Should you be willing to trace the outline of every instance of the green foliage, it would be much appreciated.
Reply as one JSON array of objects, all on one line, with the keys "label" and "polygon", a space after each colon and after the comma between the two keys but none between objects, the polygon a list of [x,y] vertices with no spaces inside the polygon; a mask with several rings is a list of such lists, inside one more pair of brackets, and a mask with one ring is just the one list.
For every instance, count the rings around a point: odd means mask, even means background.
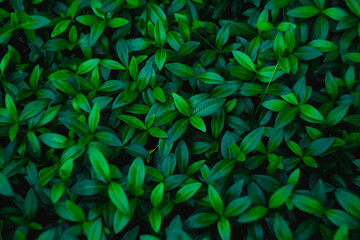
[{"label": "green foliage", "polygon": [[40,240],[89,239],[93,240],[114,239],[196,239],[303,239],[360,239],[360,160],[358,150],[360,146],[360,0],[247,0],[243,1],[219,0],[89,0],[44,1],[0,0],[0,168],[0,239],[35,239]]}]

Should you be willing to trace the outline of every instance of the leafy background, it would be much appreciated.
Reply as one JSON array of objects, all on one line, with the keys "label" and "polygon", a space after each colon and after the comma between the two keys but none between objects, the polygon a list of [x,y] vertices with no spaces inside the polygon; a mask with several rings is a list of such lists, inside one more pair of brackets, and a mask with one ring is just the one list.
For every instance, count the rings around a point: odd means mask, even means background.
[{"label": "leafy background", "polygon": [[360,2],[356,0],[247,0],[243,1],[219,0],[149,0],[33,1],[12,0],[0,2],[1,85],[0,110],[0,239],[92,239],[304,239],[360,239],[360,160],[358,152],[360,143],[360,89],[359,78],[360,48]]}]

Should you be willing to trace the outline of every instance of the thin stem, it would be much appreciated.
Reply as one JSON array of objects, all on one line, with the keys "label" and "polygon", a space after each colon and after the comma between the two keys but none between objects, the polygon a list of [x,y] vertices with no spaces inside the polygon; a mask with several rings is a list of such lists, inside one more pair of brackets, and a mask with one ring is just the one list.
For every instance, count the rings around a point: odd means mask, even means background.
[{"label": "thin stem", "polygon": [[199,34],[197,32],[193,31],[193,33],[194,33],[206,43],[210,46],[218,53],[219,53],[218,49],[216,48],[209,42]]},{"label": "thin stem", "polygon": [[276,64],[276,65],[273,72],[270,80],[265,90],[264,94],[261,99],[258,105],[254,115],[253,116],[252,123],[253,123],[257,113],[267,93],[269,88],[274,76],[276,71],[278,67],[278,64]]}]

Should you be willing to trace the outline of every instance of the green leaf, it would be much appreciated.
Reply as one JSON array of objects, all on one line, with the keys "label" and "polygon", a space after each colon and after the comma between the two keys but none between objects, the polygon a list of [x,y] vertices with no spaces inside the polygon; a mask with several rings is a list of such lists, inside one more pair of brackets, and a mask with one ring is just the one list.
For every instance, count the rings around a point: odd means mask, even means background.
[{"label": "green leaf", "polygon": [[298,112],[298,108],[294,107],[288,107],[280,111],[276,118],[275,123],[275,127],[277,128],[281,128],[287,125],[292,122],[295,118]]},{"label": "green leaf", "polygon": [[154,32],[155,39],[158,44],[161,48],[163,47],[166,41],[166,32],[165,28],[161,22],[162,21],[157,21],[155,25]]},{"label": "green leaf", "polygon": [[146,38],[137,38],[133,39],[127,40],[127,44],[129,48],[129,51],[140,51],[145,49],[154,44],[154,41],[152,39]]},{"label": "green leaf", "polygon": [[277,239],[282,240],[292,240],[293,238],[292,233],[288,225],[285,221],[279,214],[280,213],[276,213],[275,215],[273,228],[274,230],[275,236],[276,234]]},{"label": "green leaf", "polygon": [[273,0],[269,1],[265,7],[265,9],[282,8],[287,6],[291,1],[292,0]]},{"label": "green leaf", "polygon": [[360,63],[360,53],[356,52],[351,52],[353,53],[347,53],[346,56],[348,59],[356,63]]},{"label": "green leaf", "polygon": [[192,69],[188,66],[184,64],[180,63],[169,63],[165,65],[166,70],[167,69],[174,74],[181,77],[189,78],[194,77],[196,76]]},{"label": "green leaf", "polygon": [[335,225],[339,227],[343,225],[344,224],[346,224],[349,229],[358,229],[359,227],[359,223],[350,215],[344,211],[336,209],[329,209],[325,211],[325,216]]},{"label": "green leaf", "polygon": [[328,114],[325,121],[325,126],[333,126],[339,123],[346,115],[348,111],[350,106],[348,105],[341,105],[343,106],[339,106],[331,110]]},{"label": "green leaf", "polygon": [[358,1],[356,0],[345,0],[346,3],[350,9],[356,16],[360,17],[360,5]]},{"label": "green leaf", "polygon": [[96,59],[91,59],[84,62],[80,64],[78,68],[77,73],[80,75],[87,73],[94,69],[100,62],[100,59],[94,58]]},{"label": "green leaf", "polygon": [[21,114],[19,117],[19,121],[23,121],[35,116],[42,112],[48,104],[49,102],[46,100],[34,100],[26,105],[21,113]]},{"label": "green leaf", "polygon": [[185,56],[189,54],[190,54],[195,51],[195,50],[200,44],[200,42],[194,41],[188,41],[181,45],[181,46],[178,52],[178,56]]},{"label": "green leaf", "polygon": [[143,194],[144,192],[142,188],[144,184],[145,178],[145,166],[143,161],[141,157],[137,157],[133,162],[130,167],[128,174],[128,187],[130,192],[135,196],[139,196]]},{"label": "green leaf", "polygon": [[163,48],[159,49],[158,49],[155,54],[155,63],[156,65],[159,70],[160,71],[161,71],[166,61],[167,55],[167,51]]},{"label": "green leaf", "polygon": [[65,201],[59,202],[55,205],[55,210],[58,215],[62,218],[69,221],[80,222],[84,222],[86,219],[85,215],[82,209],[77,205],[73,202],[69,200]]},{"label": "green leaf", "polygon": [[280,57],[285,51],[286,50],[284,38],[282,34],[277,34],[274,41],[274,48],[273,46],[275,54]]},{"label": "green leaf", "polygon": [[52,148],[59,149],[63,149],[67,147],[68,147],[69,143],[68,138],[62,135],[55,133],[46,133],[39,136],[39,139],[47,145]]},{"label": "green leaf", "polygon": [[156,209],[154,208],[150,210],[149,221],[150,219],[150,224],[155,233],[159,232],[160,230],[162,218],[161,213]]},{"label": "green leaf", "polygon": [[268,210],[266,207],[262,206],[254,206],[242,214],[237,220],[240,223],[246,223],[253,222],[260,219],[264,217],[268,211]]},{"label": "green leaf", "polygon": [[37,88],[40,77],[40,69],[39,65],[36,65],[33,69],[33,70],[30,76],[29,84],[32,90],[36,90],[36,88]]},{"label": "green leaf", "polygon": [[307,46],[303,46],[298,48],[294,51],[294,55],[301,60],[312,60],[322,55],[322,53],[318,50],[312,47]]},{"label": "green leaf", "polygon": [[107,22],[107,26],[108,26],[112,28],[118,28],[123,26],[129,23],[130,22],[126,19],[120,17],[116,17],[111,19]]},{"label": "green leaf", "polygon": [[88,46],[91,47],[96,43],[103,33],[105,29],[106,24],[105,21],[100,21],[91,26],[90,34],[88,40]]},{"label": "green leaf", "polygon": [[126,68],[118,62],[110,59],[104,59],[102,60],[101,60],[100,64],[106,68],[113,70],[126,70]]},{"label": "green leaf", "polygon": [[335,79],[332,74],[328,71],[326,74],[325,79],[325,87],[327,92],[333,100],[337,97],[338,93],[338,87],[336,82]]},{"label": "green leaf", "polygon": [[224,216],[227,217],[234,217],[239,215],[249,208],[252,203],[252,201],[251,197],[247,196],[243,196],[245,197],[238,198],[231,201],[226,207],[224,212]]},{"label": "green leaf", "polygon": [[248,96],[255,96],[263,92],[264,90],[265,89],[261,86],[257,84],[253,83],[244,83],[241,88],[240,93],[241,95]]},{"label": "green leaf", "polygon": [[342,190],[337,190],[335,193],[335,197],[336,199],[343,208],[349,213],[354,216],[358,218],[360,218],[360,197],[348,191],[341,189]]},{"label": "green leaf", "polygon": [[321,39],[315,39],[308,43],[308,45],[322,52],[329,52],[334,51],[338,49],[338,46],[334,43],[330,41]]},{"label": "green leaf", "polygon": [[231,226],[229,222],[226,218],[222,217],[221,217],[218,222],[218,224],[217,226],[219,234],[222,240],[230,240],[231,238]]},{"label": "green leaf", "polygon": [[55,184],[54,184],[51,191],[51,200],[54,205],[59,199],[60,199],[63,194],[65,190],[65,184],[63,182],[59,182]]},{"label": "green leaf", "polygon": [[48,79],[51,80],[57,80],[62,81],[67,80],[73,77],[75,77],[75,73],[69,70],[65,69],[61,70],[60,70],[53,73],[48,76]]},{"label": "green leaf", "polygon": [[241,151],[245,154],[247,154],[251,152],[256,148],[262,137],[264,133],[265,128],[263,127],[259,127],[248,134],[241,142],[240,147]]},{"label": "green leaf", "polygon": [[108,164],[107,161],[102,153],[96,148],[98,147],[91,147],[88,149],[88,153],[90,160],[90,161],[96,172],[98,174],[105,180],[108,181],[110,181],[110,169]]},{"label": "green leaf", "polygon": [[54,28],[52,32],[51,37],[53,38],[59,35],[65,31],[71,22],[71,20],[63,20],[57,24]]},{"label": "green leaf", "polygon": [[306,121],[313,123],[323,123],[325,120],[321,113],[314,107],[308,104],[301,104],[299,107],[300,113],[300,117]]},{"label": "green leaf", "polygon": [[98,218],[97,220],[93,222],[90,229],[89,230],[89,235],[88,239],[91,240],[100,240],[102,236],[102,222],[101,218]]},{"label": "green leaf", "polygon": [[126,226],[131,219],[131,215],[129,215],[125,214],[118,210],[116,210],[114,217],[114,221],[113,226],[114,224],[114,230],[115,234],[117,234],[126,227]]},{"label": "green leaf", "polygon": [[79,0],[76,0],[72,2],[66,13],[66,16],[68,17],[70,16],[73,20],[77,12],[79,3]]},{"label": "green leaf", "polygon": [[120,114],[119,119],[123,121],[127,124],[135,128],[142,130],[147,130],[147,128],[145,124],[142,121],[135,117],[130,115],[121,115]]},{"label": "green leaf", "polygon": [[344,225],[341,225],[335,233],[334,236],[334,240],[347,240],[349,239],[348,232],[348,228],[346,224],[342,224]]},{"label": "green leaf", "polygon": [[219,218],[220,217],[216,214],[212,213],[208,213],[204,212],[205,213],[198,213],[191,216],[185,221],[186,225],[190,227],[188,228],[195,228],[195,229],[199,228],[203,228],[211,225],[216,222]]},{"label": "green leaf", "polygon": [[176,141],[184,135],[187,130],[188,124],[189,124],[189,120],[187,119],[181,119],[177,121],[172,125],[167,134],[168,134],[168,144],[171,144]]},{"label": "green leaf", "polygon": [[13,31],[17,29],[16,28],[15,26],[4,26],[6,27],[1,27],[0,30],[0,43],[4,43],[5,41],[11,37]]},{"label": "green leaf", "polygon": [[226,24],[219,30],[216,36],[216,48],[219,49],[223,47],[225,45],[229,38],[230,34],[230,24]]},{"label": "green leaf", "polygon": [[287,12],[287,16],[288,15],[292,17],[301,18],[309,18],[314,16],[320,13],[320,10],[317,8],[313,6],[300,6],[302,7],[298,7]]},{"label": "green leaf", "polygon": [[224,206],[221,197],[217,191],[213,186],[209,185],[208,188],[208,192],[210,203],[214,210],[220,215],[222,215],[224,210]]},{"label": "green leaf", "polygon": [[125,214],[129,215],[130,213],[130,206],[128,200],[124,191],[120,184],[116,182],[111,182],[108,188],[108,192],[110,199],[113,203],[118,209],[120,211]]},{"label": "green leaf", "polygon": [[222,76],[217,73],[213,72],[206,72],[198,75],[197,78],[198,79],[203,82],[207,84],[221,84],[225,82],[225,80]]},{"label": "green leaf", "polygon": [[190,117],[190,123],[194,128],[198,129],[203,132],[206,132],[206,126],[203,120],[203,119],[196,115],[194,115]]},{"label": "green leaf", "polygon": [[235,160],[223,159],[216,163],[212,169],[211,170],[208,176],[208,181],[211,182],[216,180],[222,178],[230,173],[234,167],[236,163],[236,161]]},{"label": "green leaf", "polygon": [[93,133],[95,132],[97,127],[100,120],[100,115],[99,102],[97,101],[94,105],[90,113],[88,121],[90,132]]},{"label": "green leaf", "polygon": [[253,62],[249,56],[242,52],[235,50],[232,52],[237,62],[241,63],[239,64],[241,65],[248,70],[254,72],[256,72],[256,68]]},{"label": "green leaf", "polygon": [[14,196],[14,193],[12,188],[6,176],[1,173],[0,174],[0,194],[4,195],[5,196],[10,196],[8,197]]},{"label": "green leaf", "polygon": [[282,100],[275,99],[273,100],[266,101],[262,103],[262,106],[270,110],[275,112],[279,112],[291,106],[286,102]]},{"label": "green leaf", "polygon": [[17,109],[10,95],[6,94],[5,97],[5,106],[10,119],[15,122],[18,120],[18,114]]},{"label": "green leaf", "polygon": [[217,110],[223,106],[226,100],[218,98],[219,99],[213,98],[211,98],[204,101],[199,104],[194,108],[193,109],[193,114],[198,116],[201,117],[206,117],[211,115],[217,111]]},{"label": "green leaf", "polygon": [[276,208],[281,206],[289,197],[292,191],[293,187],[293,185],[285,185],[274,192],[271,196],[269,200],[269,208]]},{"label": "green leaf", "polygon": [[23,19],[25,20],[20,24],[20,27],[29,30],[33,30],[41,28],[49,24],[51,21],[45,17],[36,15],[31,15],[33,16],[29,16]]},{"label": "green leaf", "polygon": [[335,7],[332,7],[325,9],[323,12],[325,15],[335,20],[339,21],[348,16],[348,13],[344,10],[341,8]]},{"label": "green leaf", "polygon": [[179,111],[182,114],[188,117],[190,117],[191,116],[190,107],[188,103],[179,95],[175,93],[172,93],[173,99],[174,97],[174,102],[176,107]]},{"label": "green leaf", "polygon": [[319,138],[321,139],[317,139],[310,143],[305,152],[305,155],[313,156],[317,156],[320,155],[330,148],[331,146],[334,142],[334,138]]},{"label": "green leaf", "polygon": [[164,193],[164,185],[163,183],[159,183],[153,190],[150,197],[150,200],[152,204],[155,208],[158,208],[160,205],[163,199]]},{"label": "green leaf", "polygon": [[193,183],[187,184],[181,187],[176,193],[174,202],[178,204],[184,202],[188,200],[195,195],[202,185],[202,183],[198,182]]},{"label": "green leaf", "polygon": [[301,195],[296,195],[291,198],[292,203],[296,206],[294,207],[296,207],[302,211],[305,212],[317,215],[321,215],[324,211],[324,209],[322,205],[315,199],[309,196]]},{"label": "green leaf", "polygon": [[159,138],[168,138],[168,135],[163,130],[158,127],[151,127],[149,130],[149,134],[154,137]]}]

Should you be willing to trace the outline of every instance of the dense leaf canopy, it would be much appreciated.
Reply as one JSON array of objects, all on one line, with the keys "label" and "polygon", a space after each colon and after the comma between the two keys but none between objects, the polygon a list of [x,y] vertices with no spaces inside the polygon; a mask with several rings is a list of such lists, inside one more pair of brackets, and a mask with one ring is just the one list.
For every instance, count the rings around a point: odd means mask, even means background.
[{"label": "dense leaf canopy", "polygon": [[337,240],[360,239],[360,24],[360,0],[57,0],[0,0],[0,239],[70,240],[75,239],[102,240],[106,239],[143,240],[166,239],[255,239],[333,239]]}]

